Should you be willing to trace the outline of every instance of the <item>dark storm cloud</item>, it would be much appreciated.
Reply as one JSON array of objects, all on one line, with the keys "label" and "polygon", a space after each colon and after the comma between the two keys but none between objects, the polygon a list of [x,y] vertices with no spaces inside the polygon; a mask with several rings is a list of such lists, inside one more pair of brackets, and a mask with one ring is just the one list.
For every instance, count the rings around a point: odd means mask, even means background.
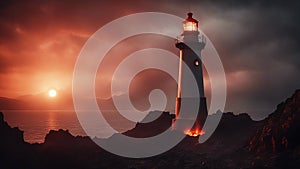
[{"label": "dark storm cloud", "polygon": [[[90,35],[106,23],[124,15],[130,14],[130,13],[142,11],[147,8],[147,4],[140,2],[128,1],[130,2],[104,1],[38,1],[32,1],[28,2],[24,1],[6,1],[1,2],[0,15],[0,40],[1,46],[0,65],[6,64],[7,62],[15,64],[9,65],[14,67],[23,66],[33,67],[31,65],[23,62],[21,58],[26,58],[26,61],[36,61],[37,59],[36,53],[40,50],[40,46],[48,46],[43,44],[53,41],[60,41],[62,48],[65,48],[71,44],[77,43],[80,48]],[[66,44],[62,44],[63,38],[71,39],[76,39]],[[64,38],[58,34],[65,34]],[[32,51],[34,53],[28,53],[28,51]],[[77,56],[72,56],[73,60]],[[3,69],[8,66],[2,66]],[[57,51],[54,47],[53,51]]]},{"label": "dark storm cloud", "polygon": [[[269,0],[264,1],[256,0],[241,1],[239,0],[212,0],[198,1],[190,0],[179,6],[180,1],[166,8],[170,11],[176,11],[171,9],[176,7],[177,11],[186,10],[191,10],[200,22],[200,27],[214,44],[223,62],[227,78],[228,89],[227,106],[226,110],[238,113],[243,112],[251,113],[252,117],[256,118],[261,118],[272,112],[278,103],[282,101],[296,89],[300,87],[300,81],[299,77],[300,71],[300,54],[299,50],[300,38],[300,23],[296,21],[300,20],[300,5],[299,1],[283,1],[277,0],[273,1]],[[177,15],[183,17],[181,12],[177,12]]]},{"label": "dark storm cloud", "polygon": [[[251,112],[255,118],[260,118],[271,112],[275,105],[283,100],[296,89],[300,87],[300,81],[299,77],[300,71],[300,53],[298,47],[300,43],[300,24],[296,20],[300,20],[299,6],[299,2],[295,1],[206,1],[206,6],[216,12],[211,12],[210,18],[203,18],[204,29],[207,34],[211,36],[224,64],[228,82],[228,110],[232,110],[236,112]],[[205,24],[210,25],[205,28]]]}]

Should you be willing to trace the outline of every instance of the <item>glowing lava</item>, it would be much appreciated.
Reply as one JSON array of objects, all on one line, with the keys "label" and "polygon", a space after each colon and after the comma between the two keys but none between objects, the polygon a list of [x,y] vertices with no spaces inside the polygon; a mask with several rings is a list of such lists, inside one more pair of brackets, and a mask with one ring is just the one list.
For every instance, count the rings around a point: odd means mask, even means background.
[{"label": "glowing lava", "polygon": [[196,137],[204,134],[206,133],[202,130],[197,129],[193,130],[186,130],[184,133],[189,136]]}]

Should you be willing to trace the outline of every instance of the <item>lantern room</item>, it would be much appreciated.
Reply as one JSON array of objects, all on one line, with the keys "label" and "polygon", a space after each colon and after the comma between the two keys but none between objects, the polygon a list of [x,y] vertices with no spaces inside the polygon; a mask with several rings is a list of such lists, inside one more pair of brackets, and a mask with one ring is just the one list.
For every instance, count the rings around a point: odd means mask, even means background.
[{"label": "lantern room", "polygon": [[189,12],[187,17],[183,23],[183,31],[181,35],[183,42],[188,43],[199,42],[198,35],[199,35],[198,26],[198,22],[197,20],[193,18],[193,13]]},{"label": "lantern room", "polygon": [[191,13],[188,13],[188,17],[187,18],[183,23],[183,30],[186,31],[198,31],[198,21],[196,20],[192,17],[193,13],[189,12]]}]

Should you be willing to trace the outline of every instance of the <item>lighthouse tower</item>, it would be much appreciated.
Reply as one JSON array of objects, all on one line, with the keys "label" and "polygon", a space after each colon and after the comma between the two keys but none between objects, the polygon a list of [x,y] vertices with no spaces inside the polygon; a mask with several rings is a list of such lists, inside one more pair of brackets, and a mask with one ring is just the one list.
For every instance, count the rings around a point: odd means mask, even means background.
[{"label": "lighthouse tower", "polygon": [[[176,42],[176,46],[180,51],[179,75],[178,82],[178,92],[177,94],[175,112],[176,118],[173,124],[173,129],[178,130],[183,130],[185,134],[192,136],[198,136],[203,134],[202,128],[204,124],[207,117],[207,108],[206,99],[204,94],[203,73],[202,69],[201,52],[205,46],[205,39],[203,35],[200,35],[200,32],[198,30],[198,21],[192,17],[193,15],[192,13],[188,13],[185,21],[183,21],[183,31],[181,35],[181,40]],[[184,116],[179,113],[187,114],[190,112],[180,112],[181,105],[184,98],[182,98],[182,92],[184,92],[182,88],[186,83],[185,78],[189,78],[186,72],[183,67],[182,62],[186,64],[192,73],[197,83],[198,89],[199,95],[200,98],[194,98],[194,100],[200,101],[199,106],[198,112],[196,120],[194,119],[190,119]],[[192,121],[195,124],[189,129],[186,128],[185,124]]]}]

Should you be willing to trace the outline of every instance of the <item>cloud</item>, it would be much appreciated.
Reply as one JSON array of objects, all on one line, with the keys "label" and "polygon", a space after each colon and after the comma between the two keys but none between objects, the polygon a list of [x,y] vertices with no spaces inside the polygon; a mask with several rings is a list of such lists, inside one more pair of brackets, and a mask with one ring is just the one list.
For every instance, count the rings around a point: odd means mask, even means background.
[{"label": "cloud", "polygon": [[170,13],[184,18],[187,11],[191,10],[200,22],[200,27],[212,41],[221,57],[227,75],[228,85],[227,109],[236,112],[250,112],[259,119],[271,112],[275,105],[284,99],[300,86],[299,76],[300,72],[300,53],[298,49],[300,41],[300,24],[296,21],[300,20],[299,1],[268,1],[252,0],[244,1],[234,0],[224,1],[220,0],[188,1],[175,0],[171,1],[164,0],[159,2],[145,1],[87,1],[21,1],[3,1],[0,5],[0,76],[1,80],[0,95],[8,97],[16,97],[24,94],[39,93],[51,86],[58,85],[64,88],[70,88],[72,79],[72,72],[77,56],[88,37],[105,24],[119,17],[136,12],[155,11]]},{"label": "cloud", "polygon": [[261,118],[272,112],[276,105],[292,93],[295,89],[299,88],[300,82],[298,78],[300,72],[299,67],[300,61],[298,48],[299,44],[299,23],[294,20],[300,17],[297,7],[299,7],[299,3],[295,1],[290,1],[290,3],[283,3],[279,1],[205,1],[201,3],[193,1],[192,11],[196,12],[200,11],[200,27],[208,36],[212,41],[220,55],[222,61],[226,72],[228,84],[228,93],[226,110],[237,112],[249,112],[257,119]]}]

